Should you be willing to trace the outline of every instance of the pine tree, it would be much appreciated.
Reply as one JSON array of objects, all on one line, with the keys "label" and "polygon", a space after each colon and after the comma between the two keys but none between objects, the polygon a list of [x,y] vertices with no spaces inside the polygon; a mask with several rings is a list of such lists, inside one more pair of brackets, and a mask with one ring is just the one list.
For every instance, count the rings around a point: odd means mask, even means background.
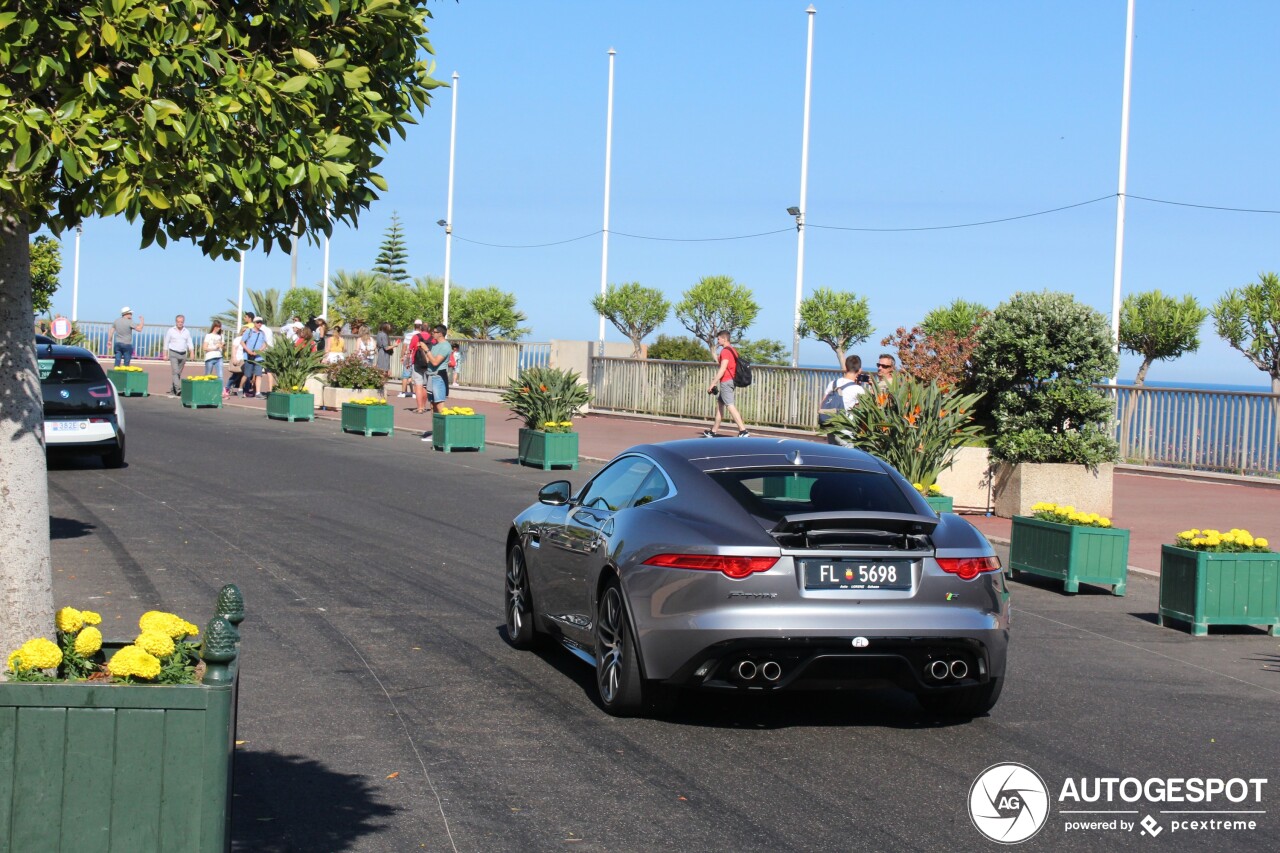
[{"label": "pine tree", "polygon": [[408,284],[411,280],[406,267],[408,255],[404,235],[397,212],[392,212],[391,223],[387,229],[373,268],[378,273],[393,281]]}]

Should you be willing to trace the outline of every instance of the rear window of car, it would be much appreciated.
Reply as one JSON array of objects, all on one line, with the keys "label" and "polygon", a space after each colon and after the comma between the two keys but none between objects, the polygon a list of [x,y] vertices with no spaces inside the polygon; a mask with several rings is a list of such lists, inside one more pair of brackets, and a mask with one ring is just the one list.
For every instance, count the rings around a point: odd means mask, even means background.
[{"label": "rear window of car", "polygon": [[47,359],[39,359],[41,381],[47,384],[82,384],[89,383],[100,384],[108,380],[102,367],[96,360],[75,358],[56,358],[51,360]]},{"label": "rear window of car", "polygon": [[741,469],[713,472],[707,475],[753,515],[776,521],[786,516],[804,513],[859,511],[915,513],[915,509],[896,483],[886,474],[834,469]]}]

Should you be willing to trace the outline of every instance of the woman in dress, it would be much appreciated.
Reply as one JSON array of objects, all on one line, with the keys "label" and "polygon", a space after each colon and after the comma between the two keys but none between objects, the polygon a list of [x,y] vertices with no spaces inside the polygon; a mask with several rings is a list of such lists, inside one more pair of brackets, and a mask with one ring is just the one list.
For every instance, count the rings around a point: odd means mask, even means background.
[{"label": "woman in dress", "polygon": [[356,353],[364,364],[368,366],[373,366],[377,349],[376,342],[371,334],[367,325],[361,326],[359,338],[356,344]]},{"label": "woman in dress", "polygon": [[376,338],[376,354],[375,363],[376,367],[389,373],[391,364],[391,357],[395,348],[395,343],[392,339],[392,325],[388,322],[383,322],[380,326]]},{"label": "woman in dress", "polygon": [[342,337],[339,328],[335,328],[329,331],[324,346],[324,363],[331,364],[340,362],[346,357],[345,346],[345,341]]}]

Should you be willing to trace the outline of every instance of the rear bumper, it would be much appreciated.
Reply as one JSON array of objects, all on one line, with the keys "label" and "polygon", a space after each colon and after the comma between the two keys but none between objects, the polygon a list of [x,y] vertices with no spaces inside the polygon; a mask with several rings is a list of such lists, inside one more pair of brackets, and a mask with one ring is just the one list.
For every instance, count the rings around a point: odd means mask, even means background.
[{"label": "rear bumper", "polygon": [[[119,440],[120,430],[115,416],[95,416],[93,423],[87,418],[46,418],[43,426],[46,449],[81,449],[87,452],[97,449],[108,450],[116,446]],[[73,424],[77,427],[72,431],[56,429],[54,425]]]},{"label": "rear bumper", "polygon": [[1004,676],[1005,637],[1002,632],[997,644],[987,644],[975,638],[929,637],[864,637],[857,640],[866,644],[855,648],[853,639],[839,644],[829,637],[777,638],[745,638],[713,644],[700,650],[662,681],[666,684],[715,690],[759,691],[792,690],[833,690],[891,685],[918,694],[979,685]]}]

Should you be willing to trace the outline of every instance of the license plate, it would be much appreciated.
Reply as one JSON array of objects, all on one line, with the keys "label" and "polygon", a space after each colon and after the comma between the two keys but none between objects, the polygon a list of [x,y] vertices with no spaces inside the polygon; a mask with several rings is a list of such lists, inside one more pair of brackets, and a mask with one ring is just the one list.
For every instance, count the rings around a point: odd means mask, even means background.
[{"label": "license plate", "polygon": [[910,590],[912,581],[912,563],[908,560],[815,559],[802,560],[806,589],[859,590]]},{"label": "license plate", "polygon": [[53,421],[49,423],[51,432],[79,432],[87,429],[88,425],[88,420],[76,420],[72,421]]}]

